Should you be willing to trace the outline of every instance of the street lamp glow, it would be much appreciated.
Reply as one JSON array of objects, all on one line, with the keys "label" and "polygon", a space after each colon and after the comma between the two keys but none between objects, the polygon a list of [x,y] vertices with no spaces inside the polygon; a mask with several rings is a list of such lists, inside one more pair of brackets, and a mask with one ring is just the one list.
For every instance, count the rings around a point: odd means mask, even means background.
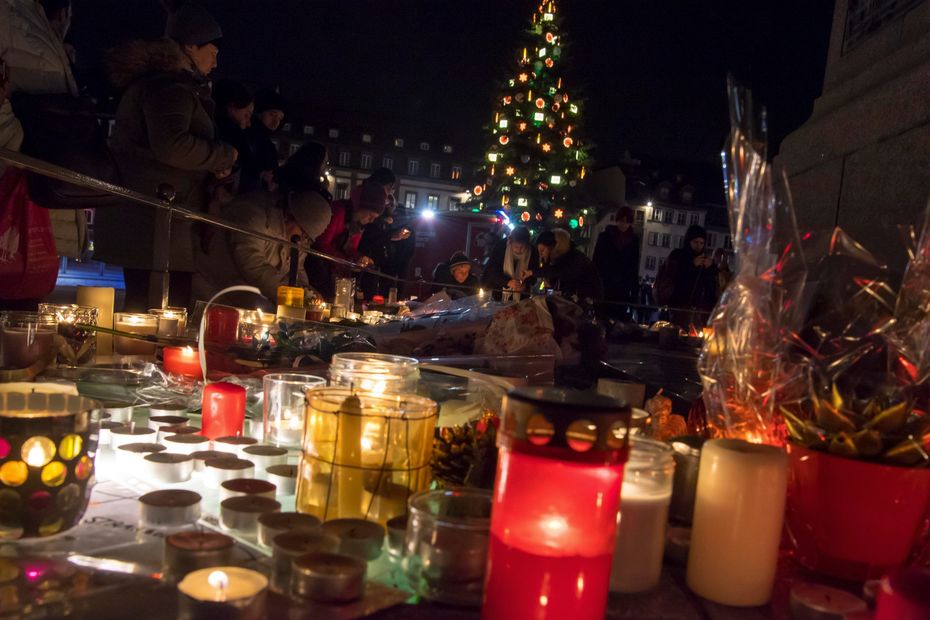
[{"label": "street lamp glow", "polygon": [[429,209],[422,211],[422,215],[423,219],[427,220],[431,220],[435,218],[435,211],[430,209]]}]

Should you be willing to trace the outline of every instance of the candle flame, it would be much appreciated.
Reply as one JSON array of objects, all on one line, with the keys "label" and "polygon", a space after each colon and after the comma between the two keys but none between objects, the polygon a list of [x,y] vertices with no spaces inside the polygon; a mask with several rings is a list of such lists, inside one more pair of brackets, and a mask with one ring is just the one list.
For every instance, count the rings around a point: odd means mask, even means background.
[{"label": "candle flame", "polygon": [[222,602],[226,600],[226,590],[229,584],[229,577],[225,572],[217,570],[210,573],[207,578],[208,584],[216,590],[215,595],[215,601]]},{"label": "candle flame", "polygon": [[541,526],[546,533],[553,536],[558,536],[564,533],[568,528],[567,520],[562,515],[554,515],[552,516],[544,517],[541,522]]},{"label": "candle flame", "polygon": [[27,453],[26,461],[28,465],[36,467],[44,465],[46,461],[46,455],[41,442],[35,441]]},{"label": "candle flame", "polygon": [[192,357],[194,357],[195,353],[194,349],[190,346],[186,346],[182,348],[182,353],[185,358]]}]

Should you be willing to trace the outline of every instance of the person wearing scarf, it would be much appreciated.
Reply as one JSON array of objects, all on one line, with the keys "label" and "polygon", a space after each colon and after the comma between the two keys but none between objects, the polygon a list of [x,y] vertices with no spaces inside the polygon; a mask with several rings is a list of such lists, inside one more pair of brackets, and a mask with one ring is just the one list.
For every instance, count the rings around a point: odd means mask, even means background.
[{"label": "person wearing scarf", "polygon": [[523,279],[524,272],[539,264],[539,259],[535,248],[530,245],[531,237],[528,229],[522,226],[514,228],[509,237],[500,240],[495,247],[486,265],[481,284],[486,288],[492,289],[494,298],[504,301],[520,301],[521,295],[528,291],[531,283],[528,279]]}]

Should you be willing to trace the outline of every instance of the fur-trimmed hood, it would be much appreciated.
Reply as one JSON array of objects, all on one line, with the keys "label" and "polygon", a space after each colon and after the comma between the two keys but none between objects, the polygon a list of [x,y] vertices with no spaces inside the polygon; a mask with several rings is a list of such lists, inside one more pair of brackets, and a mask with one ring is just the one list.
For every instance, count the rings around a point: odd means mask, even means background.
[{"label": "fur-trimmed hood", "polygon": [[108,78],[115,87],[121,91],[138,79],[147,75],[160,72],[182,72],[191,70],[191,62],[178,44],[172,40],[165,38],[151,40],[135,40],[117,46],[108,51],[105,58]]},{"label": "fur-trimmed hood", "polygon": [[572,249],[572,245],[570,233],[563,229],[557,228],[552,230],[552,232],[555,237],[556,243],[552,251],[552,256],[550,260],[553,262],[562,256],[566,254]]}]

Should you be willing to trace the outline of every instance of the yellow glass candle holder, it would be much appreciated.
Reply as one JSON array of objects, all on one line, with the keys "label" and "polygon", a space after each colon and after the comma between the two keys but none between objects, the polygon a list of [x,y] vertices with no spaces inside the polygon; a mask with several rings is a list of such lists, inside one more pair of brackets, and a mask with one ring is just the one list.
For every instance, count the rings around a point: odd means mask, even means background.
[{"label": "yellow glass candle holder", "polygon": [[337,387],[324,387],[307,391],[307,409],[296,501],[298,511],[316,516],[324,521],[339,518],[364,518],[384,523],[389,519],[406,513],[408,498],[415,493],[427,489],[431,480],[430,465],[432,440],[437,418],[438,406],[434,401],[411,394],[376,394]]}]

